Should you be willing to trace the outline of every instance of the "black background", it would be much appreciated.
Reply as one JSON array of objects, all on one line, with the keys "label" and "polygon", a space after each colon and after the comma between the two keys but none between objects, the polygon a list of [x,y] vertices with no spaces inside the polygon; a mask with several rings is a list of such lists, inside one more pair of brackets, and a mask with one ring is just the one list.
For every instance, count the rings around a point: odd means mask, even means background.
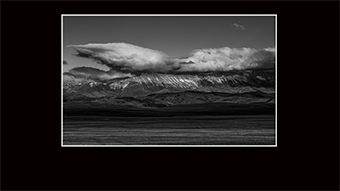
[{"label": "black background", "polygon": [[[1,134],[1,184],[3,190],[18,189],[27,190],[32,189],[85,189],[89,190],[112,189],[209,189],[235,189],[239,190],[252,189],[274,190],[279,189],[339,189],[339,74],[339,2],[2,2],[1,11]],[[278,148],[111,148],[61,148],[61,108],[60,103],[61,63],[61,14],[123,14],[135,14],[257,14],[278,14],[278,41],[277,47],[278,77]]]}]

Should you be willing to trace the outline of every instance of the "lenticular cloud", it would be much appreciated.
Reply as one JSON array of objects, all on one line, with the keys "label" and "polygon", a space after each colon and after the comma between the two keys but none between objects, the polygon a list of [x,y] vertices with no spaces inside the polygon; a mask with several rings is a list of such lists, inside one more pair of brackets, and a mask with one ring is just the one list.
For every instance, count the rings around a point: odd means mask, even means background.
[{"label": "lenticular cloud", "polygon": [[164,53],[160,51],[150,49],[141,47],[134,45],[123,43],[110,43],[108,44],[98,44],[76,45],[70,45],[69,47],[75,48],[77,52],[77,56],[88,58],[92,59],[98,63],[105,65],[111,68],[116,70],[127,71],[153,71],[157,72],[159,71],[163,72],[171,70],[171,65],[168,64],[168,56]]}]

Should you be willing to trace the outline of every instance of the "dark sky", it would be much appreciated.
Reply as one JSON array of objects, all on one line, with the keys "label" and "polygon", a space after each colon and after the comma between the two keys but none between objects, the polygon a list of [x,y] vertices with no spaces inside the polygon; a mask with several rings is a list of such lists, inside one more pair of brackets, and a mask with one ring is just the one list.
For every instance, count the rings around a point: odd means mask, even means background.
[{"label": "dark sky", "polygon": [[143,47],[161,51],[170,56],[177,57],[181,57],[188,56],[193,49],[226,47],[235,48],[247,47],[259,49],[271,47],[275,47],[275,16],[63,16],[63,60],[67,61],[68,65],[64,65],[64,71],[80,66],[94,66],[97,68],[107,70],[106,66],[96,64],[90,60],[84,58],[80,58],[72,55],[76,51],[65,46],[69,45],[75,45],[93,43],[108,43],[123,42]]}]

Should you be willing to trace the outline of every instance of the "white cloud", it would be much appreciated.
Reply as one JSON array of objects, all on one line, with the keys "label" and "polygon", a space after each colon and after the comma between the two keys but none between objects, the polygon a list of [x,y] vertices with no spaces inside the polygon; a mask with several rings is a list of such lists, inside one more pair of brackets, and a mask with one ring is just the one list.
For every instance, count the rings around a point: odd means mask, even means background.
[{"label": "white cloud", "polygon": [[[103,71],[92,71],[90,72],[103,78],[108,78],[121,75],[128,75],[125,73],[152,72],[167,72],[208,71],[223,71],[274,67],[275,52],[274,48],[259,49],[249,48],[232,48],[226,47],[194,50],[188,58],[171,58],[161,51],[154,50],[124,43],[110,43],[106,44],[73,45],[69,46],[75,48],[77,52],[77,56],[92,59],[98,63],[103,64],[111,68],[115,73],[110,73]],[[90,70],[82,68],[82,72]]]},{"label": "white cloud", "polygon": [[261,68],[274,67],[274,49],[265,49],[259,50],[251,48],[235,48],[223,47],[225,48],[204,49],[196,50],[187,58],[181,61],[192,64],[183,64],[179,70],[180,71],[220,71],[239,70],[246,69]]},{"label": "white cloud", "polygon": [[231,26],[235,28],[235,29],[239,29],[243,30],[247,29],[245,27],[239,24],[235,23],[234,23],[229,26]]},{"label": "white cloud", "polygon": [[172,69],[170,65],[167,64],[168,56],[163,52],[125,43],[110,43],[106,44],[97,44],[77,45],[73,45],[67,46],[75,48],[78,54],[76,55],[78,56],[92,59],[101,64],[103,64],[109,67],[117,70],[118,69],[124,71],[153,71],[168,71]]}]

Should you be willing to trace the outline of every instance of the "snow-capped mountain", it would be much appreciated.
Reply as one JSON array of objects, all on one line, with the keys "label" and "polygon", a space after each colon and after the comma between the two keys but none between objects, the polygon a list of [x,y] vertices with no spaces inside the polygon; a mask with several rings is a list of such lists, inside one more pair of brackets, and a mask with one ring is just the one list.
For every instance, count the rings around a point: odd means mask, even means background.
[{"label": "snow-capped mountain", "polygon": [[151,94],[172,93],[187,91],[208,92],[238,93],[253,92],[275,93],[275,70],[247,70],[245,71],[235,71],[219,73],[184,74],[172,74],[150,73],[146,73],[139,76],[112,79],[104,81],[105,80],[89,79],[81,78],[67,74],[63,74],[63,87],[64,99],[69,100],[76,100],[100,98],[125,97],[143,97]]}]

